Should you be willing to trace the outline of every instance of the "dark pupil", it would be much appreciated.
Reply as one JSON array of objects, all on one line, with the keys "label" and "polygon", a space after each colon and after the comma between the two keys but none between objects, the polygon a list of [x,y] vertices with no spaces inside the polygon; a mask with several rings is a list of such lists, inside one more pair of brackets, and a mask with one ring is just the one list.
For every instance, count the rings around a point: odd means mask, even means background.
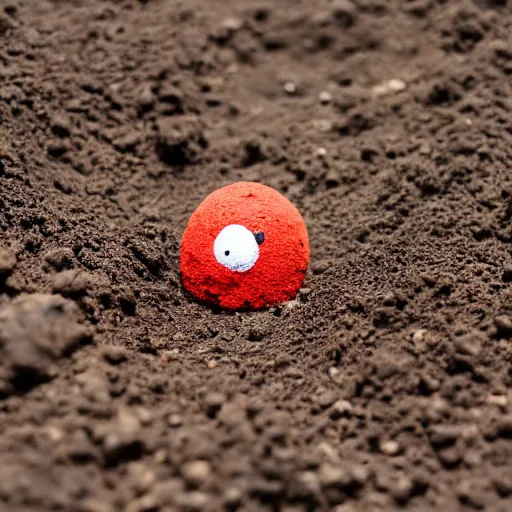
[{"label": "dark pupil", "polygon": [[229,256],[230,252],[229,250],[226,250],[225,253],[226,256]]}]

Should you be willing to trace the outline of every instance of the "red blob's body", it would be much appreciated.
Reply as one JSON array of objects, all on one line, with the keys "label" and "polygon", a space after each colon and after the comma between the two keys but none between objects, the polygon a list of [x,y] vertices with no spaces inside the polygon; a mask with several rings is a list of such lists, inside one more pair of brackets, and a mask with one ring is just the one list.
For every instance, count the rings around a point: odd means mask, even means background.
[{"label": "red blob's body", "polygon": [[[209,195],[200,205],[192,215],[183,236],[181,244],[180,264],[183,283],[186,289],[199,300],[228,309],[261,309],[294,298],[305,277],[309,261],[309,244],[307,230],[300,214],[290,201],[274,189],[257,183],[240,182],[222,188]],[[263,233],[264,241],[259,247],[259,257],[249,270],[241,272],[231,270],[219,262],[214,252],[214,244],[219,234],[225,227],[232,225],[243,226],[252,233]]]}]

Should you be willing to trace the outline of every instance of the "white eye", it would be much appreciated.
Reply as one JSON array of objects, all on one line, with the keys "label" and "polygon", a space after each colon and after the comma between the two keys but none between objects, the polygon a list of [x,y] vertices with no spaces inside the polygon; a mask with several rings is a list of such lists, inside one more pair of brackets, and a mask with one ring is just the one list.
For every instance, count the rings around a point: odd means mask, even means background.
[{"label": "white eye", "polygon": [[235,224],[224,227],[218,235],[214,243],[214,253],[218,262],[232,271],[245,272],[252,268],[256,262],[259,256],[259,246],[254,234],[242,225]]}]

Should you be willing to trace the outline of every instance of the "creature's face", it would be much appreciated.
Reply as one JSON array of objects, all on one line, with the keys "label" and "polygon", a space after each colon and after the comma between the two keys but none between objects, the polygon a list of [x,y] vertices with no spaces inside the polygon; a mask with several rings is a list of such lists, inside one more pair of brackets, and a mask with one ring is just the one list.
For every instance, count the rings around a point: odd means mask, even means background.
[{"label": "creature's face", "polygon": [[237,224],[231,224],[222,229],[215,240],[213,249],[217,262],[230,270],[240,272],[245,272],[251,269],[256,263],[259,257],[259,246],[264,242],[264,232],[252,233],[245,227]]},{"label": "creature's face", "polygon": [[309,257],[309,248],[307,232],[299,212],[286,198],[273,189],[259,184],[242,182],[220,189],[208,196],[193,214],[183,236],[181,250],[181,267],[183,282],[187,290],[200,299],[230,309],[257,309],[288,300],[294,297],[306,274]]}]

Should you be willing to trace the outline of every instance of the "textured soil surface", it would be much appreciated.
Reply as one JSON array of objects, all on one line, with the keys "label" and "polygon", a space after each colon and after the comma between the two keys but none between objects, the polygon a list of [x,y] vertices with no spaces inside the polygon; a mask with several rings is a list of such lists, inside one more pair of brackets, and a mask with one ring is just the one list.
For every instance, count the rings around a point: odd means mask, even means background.
[{"label": "textured soil surface", "polygon": [[[111,0],[3,0],[0,15],[0,509],[4,511],[135,512],[210,511],[508,511],[512,508],[512,1],[508,0]],[[182,291],[179,272],[179,242],[189,216],[209,191],[239,180],[258,181],[280,190],[300,209],[308,226],[312,253],[311,269],[297,299],[266,312],[224,314],[196,303]]]}]

